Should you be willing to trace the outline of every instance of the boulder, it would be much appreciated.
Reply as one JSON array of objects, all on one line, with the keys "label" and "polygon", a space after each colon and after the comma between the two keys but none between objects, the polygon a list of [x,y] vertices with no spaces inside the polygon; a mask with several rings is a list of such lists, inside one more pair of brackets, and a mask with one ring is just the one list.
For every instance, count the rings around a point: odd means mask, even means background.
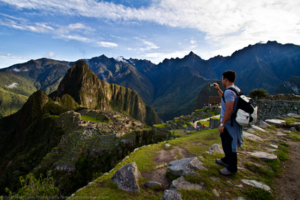
[{"label": "boulder", "polygon": [[181,199],[181,195],[178,191],[174,190],[165,190],[164,192],[164,196],[159,200],[181,200],[182,198]]},{"label": "boulder", "polygon": [[294,122],[289,125],[291,127],[300,127],[300,122]]},{"label": "boulder", "polygon": [[271,160],[275,160],[277,159],[277,155],[272,154],[264,152],[253,152],[255,153],[251,153],[251,156],[261,159],[265,161]]},{"label": "boulder", "polygon": [[243,137],[253,141],[263,141],[263,139],[253,134],[243,131]]},{"label": "boulder", "polygon": [[258,124],[256,124],[260,127],[265,128],[272,126],[271,125],[261,120],[260,120]]},{"label": "boulder", "polygon": [[292,132],[297,131],[295,127],[291,127],[290,130],[290,131],[294,131]]},{"label": "boulder", "polygon": [[222,148],[219,144],[213,144],[209,149],[208,151],[210,152],[223,153],[224,155],[224,152]]},{"label": "boulder", "polygon": [[278,145],[270,144],[270,146],[276,149],[278,149]]},{"label": "boulder", "polygon": [[161,183],[153,181],[147,181],[149,182],[145,182],[144,185],[149,188],[155,189],[162,188],[163,185]]},{"label": "boulder", "polygon": [[267,132],[265,130],[257,126],[254,125],[250,126],[254,129],[264,132]]},{"label": "boulder", "polygon": [[199,184],[194,184],[189,182],[185,180],[183,176],[181,176],[181,177],[173,181],[172,181],[171,185],[170,190],[201,190],[202,188],[203,187]]},{"label": "boulder", "polygon": [[273,125],[278,128],[285,126],[286,126],[286,122],[284,120],[276,119],[268,119],[264,121],[266,121],[266,122],[272,125]]},{"label": "boulder", "polygon": [[118,185],[118,188],[126,191],[135,192],[140,192],[140,189],[138,184],[138,180],[141,176],[141,174],[137,167],[136,163],[134,162],[121,167],[119,170],[118,169],[112,177],[111,180],[112,181]]},{"label": "boulder", "polygon": [[207,170],[207,168],[203,166],[203,163],[196,157],[191,161],[190,162],[188,166],[189,168],[199,170]]},{"label": "boulder", "polygon": [[300,115],[293,113],[288,113],[286,116],[290,118],[293,118],[300,119]]},{"label": "boulder", "polygon": [[183,172],[182,176],[183,175],[184,176],[188,175],[200,177],[195,171],[187,167]]},{"label": "boulder", "polygon": [[244,184],[252,186],[256,188],[262,189],[266,191],[269,191],[270,193],[271,189],[268,185],[266,185],[263,183],[255,180],[251,180],[243,179],[241,180]]},{"label": "boulder", "polygon": [[178,176],[182,176],[183,172],[188,166],[190,163],[194,158],[194,157],[192,158],[184,158],[180,160],[176,161],[172,161],[169,163],[169,167],[167,167],[167,170],[173,174],[173,175]]}]

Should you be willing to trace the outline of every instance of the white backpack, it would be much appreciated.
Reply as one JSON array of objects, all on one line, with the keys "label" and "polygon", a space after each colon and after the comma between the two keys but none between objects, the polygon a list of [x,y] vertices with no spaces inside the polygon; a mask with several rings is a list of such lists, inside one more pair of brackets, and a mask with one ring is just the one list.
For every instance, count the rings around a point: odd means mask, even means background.
[{"label": "white backpack", "polygon": [[[232,114],[232,120],[235,119],[235,120],[239,125],[247,127],[248,126],[254,125],[257,121],[257,111],[258,109],[253,99],[244,95],[243,94],[242,92],[238,92],[233,88],[229,88],[225,90],[222,97],[225,103],[226,103],[224,96],[226,90],[231,90],[235,92],[238,98],[237,100],[237,102],[238,100],[236,109]],[[232,123],[231,121],[231,125],[232,127]]]}]

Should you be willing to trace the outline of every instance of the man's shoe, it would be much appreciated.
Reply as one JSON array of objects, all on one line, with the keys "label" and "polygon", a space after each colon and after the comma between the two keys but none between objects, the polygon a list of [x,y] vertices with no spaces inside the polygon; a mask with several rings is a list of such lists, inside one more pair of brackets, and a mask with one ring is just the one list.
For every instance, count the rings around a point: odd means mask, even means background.
[{"label": "man's shoe", "polygon": [[219,170],[219,172],[221,175],[228,176],[236,174],[236,172],[231,172],[226,169],[228,168],[224,168],[224,169]]},{"label": "man's shoe", "polygon": [[222,159],[216,159],[216,163],[220,164],[226,167],[229,166],[227,164],[222,161]]}]

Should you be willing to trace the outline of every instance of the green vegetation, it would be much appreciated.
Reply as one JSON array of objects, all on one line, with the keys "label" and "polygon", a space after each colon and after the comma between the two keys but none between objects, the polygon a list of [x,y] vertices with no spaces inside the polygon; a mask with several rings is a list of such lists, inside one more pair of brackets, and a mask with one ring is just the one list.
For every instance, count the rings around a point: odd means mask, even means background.
[{"label": "green vegetation", "polygon": [[101,120],[94,117],[89,116],[85,115],[81,115],[81,118],[85,121],[89,121],[97,123],[101,122]]},{"label": "green vegetation", "polygon": [[52,177],[46,178],[43,179],[43,175],[41,173],[39,179],[36,179],[32,173],[27,174],[25,180],[21,175],[20,178],[20,183],[22,187],[23,188],[20,188],[16,194],[14,194],[7,188],[5,189],[7,193],[9,193],[10,198],[13,199],[27,199],[31,197],[42,197],[47,199],[49,198],[50,199],[58,195],[59,189],[59,188],[55,186],[55,183],[53,178]]},{"label": "green vegetation", "polygon": [[300,122],[300,119],[292,118],[283,118],[283,120],[285,120],[287,125],[291,125],[289,124],[296,122]]},{"label": "green vegetation", "polygon": [[254,99],[256,98],[260,99],[259,98],[267,97],[269,95],[266,90],[261,88],[262,89],[255,89],[251,91],[250,90],[249,96]]},{"label": "green vegetation", "polygon": [[[60,138],[64,133],[61,128],[56,125],[56,117],[45,116],[38,119],[29,126],[21,135],[13,131],[9,133],[2,139],[0,147],[0,163],[2,163],[1,167],[9,165],[0,175],[0,193],[3,194],[4,187],[8,187],[12,192],[16,192],[22,185],[19,181],[19,176],[25,176],[41,163],[44,156],[54,147],[58,145]],[[36,177],[39,176],[40,173],[36,173]],[[43,174],[47,172],[45,171]]]},{"label": "green vegetation", "polygon": [[155,127],[166,128],[166,124],[154,124],[153,126]]}]

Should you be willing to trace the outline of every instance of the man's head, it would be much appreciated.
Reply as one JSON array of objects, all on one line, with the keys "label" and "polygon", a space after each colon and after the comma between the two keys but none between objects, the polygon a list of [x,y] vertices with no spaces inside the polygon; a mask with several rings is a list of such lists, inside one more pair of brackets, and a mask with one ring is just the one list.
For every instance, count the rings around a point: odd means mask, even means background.
[{"label": "man's head", "polygon": [[226,87],[230,86],[234,85],[234,82],[236,77],[236,73],[234,71],[230,70],[228,71],[223,72],[222,77],[222,83],[223,87],[228,88]]}]

